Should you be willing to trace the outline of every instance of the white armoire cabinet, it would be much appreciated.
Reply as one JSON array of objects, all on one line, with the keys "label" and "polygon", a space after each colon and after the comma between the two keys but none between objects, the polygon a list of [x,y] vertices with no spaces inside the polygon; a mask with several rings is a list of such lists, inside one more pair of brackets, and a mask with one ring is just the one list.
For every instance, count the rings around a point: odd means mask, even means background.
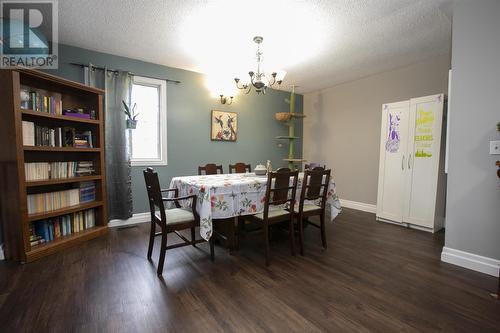
[{"label": "white armoire cabinet", "polygon": [[444,141],[443,125],[444,99],[443,93],[394,103],[384,104],[382,108],[382,120],[377,205],[377,220],[400,224],[406,226],[433,232],[437,231],[443,227],[445,206]]}]

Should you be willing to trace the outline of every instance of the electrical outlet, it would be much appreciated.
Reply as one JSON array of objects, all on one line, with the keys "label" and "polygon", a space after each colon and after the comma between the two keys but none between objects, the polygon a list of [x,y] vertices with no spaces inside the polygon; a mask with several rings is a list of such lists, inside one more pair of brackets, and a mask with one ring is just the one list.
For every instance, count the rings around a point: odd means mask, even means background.
[{"label": "electrical outlet", "polygon": [[500,141],[490,141],[490,155],[500,155]]}]

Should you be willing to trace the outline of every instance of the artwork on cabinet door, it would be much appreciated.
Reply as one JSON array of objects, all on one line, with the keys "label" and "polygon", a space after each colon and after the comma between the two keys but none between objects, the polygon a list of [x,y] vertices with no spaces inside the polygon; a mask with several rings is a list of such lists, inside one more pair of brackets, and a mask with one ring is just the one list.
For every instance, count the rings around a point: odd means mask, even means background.
[{"label": "artwork on cabinet door", "polygon": [[404,101],[384,104],[382,108],[380,147],[379,173],[377,199],[377,218],[398,222],[402,222],[403,214],[404,200],[405,171],[408,160],[406,152],[407,148],[409,123],[409,101]]},{"label": "artwork on cabinet door", "polygon": [[[393,153],[397,153],[399,149],[400,143],[400,132],[399,128],[401,117],[400,112],[392,112],[388,111],[388,135],[385,146],[387,152]],[[383,107],[387,109],[387,104]]]},{"label": "artwork on cabinet door", "polygon": [[434,111],[432,109],[427,111],[421,107],[417,111],[415,127],[415,158],[428,158],[432,157],[433,143],[433,132],[435,117]]}]

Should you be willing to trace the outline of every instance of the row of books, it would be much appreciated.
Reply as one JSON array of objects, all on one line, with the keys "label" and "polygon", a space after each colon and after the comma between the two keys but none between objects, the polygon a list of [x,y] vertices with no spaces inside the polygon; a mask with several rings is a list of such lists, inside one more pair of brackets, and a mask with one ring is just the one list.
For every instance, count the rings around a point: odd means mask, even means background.
[{"label": "row of books", "polygon": [[66,236],[91,228],[95,226],[95,210],[92,209],[87,210],[49,219],[37,221],[31,223],[30,230],[30,244],[33,246],[56,240],[62,237]]},{"label": "row of books", "polygon": [[95,182],[93,181],[89,181],[85,182],[81,182],[80,185],[80,203],[84,203],[94,201],[96,197],[96,191]]},{"label": "row of books", "polygon": [[70,161],[68,162],[37,162],[25,163],[25,175],[26,181],[33,181],[53,179],[57,179],[70,178],[82,176],[88,176],[94,174],[93,161]]},{"label": "row of books", "polygon": [[72,127],[58,127],[52,128],[38,125],[29,121],[22,121],[23,146],[38,146],[61,147],[93,148],[93,138],[92,131],[78,131]]},{"label": "row of books", "polygon": [[93,148],[93,141],[92,132],[90,131],[75,131],[73,135],[73,146],[79,148]]},{"label": "row of books", "polygon": [[27,195],[28,211],[29,214],[40,213],[50,211],[67,207],[79,204],[79,188],[74,189],[36,194],[31,194]]},{"label": "row of books", "polygon": [[79,183],[77,188],[66,190],[43,193],[33,194],[27,195],[28,210],[28,214],[42,213],[64,208],[88,202],[94,201],[96,197],[95,183],[92,181]]},{"label": "row of books", "polygon": [[52,93],[49,95],[45,95],[39,91],[34,90],[30,90],[30,88],[22,88],[21,91],[21,109],[31,109],[38,112],[42,112],[57,115],[62,115],[63,110],[62,105],[62,99],[61,94],[56,93]]}]

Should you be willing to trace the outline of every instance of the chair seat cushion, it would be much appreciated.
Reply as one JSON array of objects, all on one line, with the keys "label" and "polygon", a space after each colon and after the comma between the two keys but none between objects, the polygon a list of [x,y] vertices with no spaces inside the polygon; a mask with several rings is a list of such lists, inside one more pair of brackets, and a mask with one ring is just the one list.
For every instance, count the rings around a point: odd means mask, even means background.
[{"label": "chair seat cushion", "polygon": [[[190,222],[195,220],[194,214],[190,211],[185,209],[179,208],[175,208],[173,209],[169,209],[165,210],[167,222],[167,225],[178,224],[183,223]],[[157,219],[161,219],[159,213],[156,213]]]},{"label": "chair seat cushion", "polygon": [[[321,207],[314,204],[305,204],[304,202],[303,208],[303,212],[307,212],[321,209]],[[294,211],[295,213],[299,213],[299,206],[297,205],[294,206]]]},{"label": "chair seat cushion", "polygon": [[[287,216],[291,213],[290,212],[284,209],[274,209],[268,211],[268,218],[274,218],[280,216]],[[264,219],[264,212],[253,215],[254,217],[259,219],[262,220]]]}]

